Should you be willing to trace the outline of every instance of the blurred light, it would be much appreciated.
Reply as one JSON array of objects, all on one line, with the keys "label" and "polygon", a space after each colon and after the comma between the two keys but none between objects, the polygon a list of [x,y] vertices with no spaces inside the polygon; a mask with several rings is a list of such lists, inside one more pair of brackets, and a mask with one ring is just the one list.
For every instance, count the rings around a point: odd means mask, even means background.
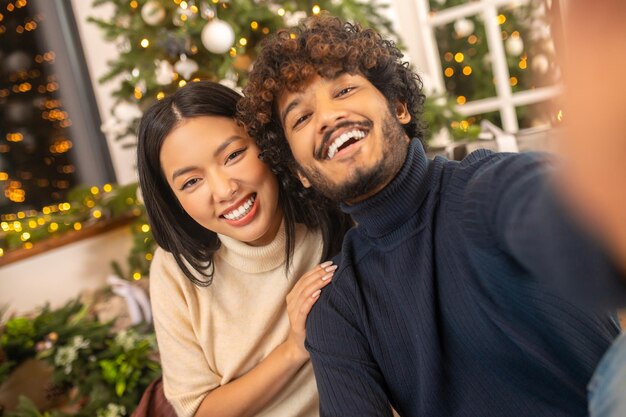
[{"label": "blurred light", "polygon": [[242,46],[246,46],[247,44],[247,40],[246,38],[242,38],[239,40],[239,44]]},{"label": "blurred light", "polygon": [[186,85],[186,81],[183,79],[179,81],[178,86],[180,87],[184,87]]},{"label": "blurred light", "polygon": [[557,119],[560,123],[563,119],[564,115],[563,116],[563,111],[561,110],[559,110],[557,114]]},{"label": "blurred light", "polygon": [[138,6],[138,2],[136,0],[132,0],[130,3],[130,7],[134,9],[136,9]]},{"label": "blurred light", "polygon": [[136,280],[140,280],[141,278],[141,274],[139,272],[135,272],[134,274],[133,272],[133,279]]},{"label": "blurred light", "polygon": [[507,19],[505,18],[507,17],[502,14],[501,13],[498,17],[498,24],[502,25],[503,24],[505,23]]},{"label": "blurred light", "polygon": [[445,69],[444,74],[447,77],[452,77],[454,74],[454,69],[450,67],[449,67]]},{"label": "blurred light", "polygon": [[465,66],[463,69],[463,74],[467,76],[469,76],[472,72],[472,68],[469,66]]},{"label": "blurred light", "polygon": [[321,10],[319,5],[315,5],[312,7],[312,11],[314,15],[318,15],[319,14]]},{"label": "blurred light", "polygon": [[259,22],[253,21],[250,24],[250,25],[253,30],[257,30],[259,26],[258,23]]},{"label": "blurred light", "polygon": [[82,229],[82,224],[78,222],[75,222],[73,225],[74,230],[78,231]]},{"label": "blurred light", "polygon": [[516,86],[518,83],[518,79],[515,77],[510,77],[510,82],[511,86]]},{"label": "blurred light", "polygon": [[157,100],[160,100],[164,98],[165,97],[165,93],[163,91],[159,91],[161,92],[158,92],[156,96]]},{"label": "blurred light", "polygon": [[141,231],[145,233],[148,233],[150,230],[150,226],[147,224],[145,224],[141,226]]},{"label": "blurred light", "polygon": [[98,218],[97,219],[102,217],[102,212],[99,210],[94,210],[93,215],[94,218]]},{"label": "blurred light", "polygon": [[464,96],[458,96],[456,102],[460,105],[462,105],[466,103],[466,97]]},{"label": "blurred light", "polygon": [[279,8],[277,12],[278,15],[280,16],[284,16],[285,14],[285,9],[281,8]]},{"label": "blurred light", "polygon": [[145,38],[143,38],[140,43],[140,44],[143,48],[147,48],[150,44],[149,40]]},{"label": "blurred light", "polygon": [[464,58],[464,54],[460,52],[459,52],[454,55],[454,60],[459,63],[463,62]]},{"label": "blurred light", "polygon": [[106,183],[108,184],[104,184],[103,189],[104,192],[111,192],[113,187],[111,186],[113,185]]}]

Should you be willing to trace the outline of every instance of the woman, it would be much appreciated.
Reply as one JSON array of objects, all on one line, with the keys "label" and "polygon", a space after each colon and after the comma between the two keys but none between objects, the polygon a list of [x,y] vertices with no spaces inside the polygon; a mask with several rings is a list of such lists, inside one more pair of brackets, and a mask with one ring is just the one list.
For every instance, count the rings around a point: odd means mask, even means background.
[{"label": "woman", "polygon": [[157,337],[163,369],[165,394],[180,416],[318,416],[318,401],[313,373],[304,343],[306,317],[323,287],[328,284],[335,268],[330,262],[315,265],[337,252],[349,221],[329,204],[319,199],[297,199],[299,183],[284,173],[275,174],[260,160],[258,147],[234,118],[239,94],[221,85],[208,82],[191,83],[153,105],[141,119],[138,138],[138,169],[140,182],[154,237],[159,245],[151,265],[150,288]]}]

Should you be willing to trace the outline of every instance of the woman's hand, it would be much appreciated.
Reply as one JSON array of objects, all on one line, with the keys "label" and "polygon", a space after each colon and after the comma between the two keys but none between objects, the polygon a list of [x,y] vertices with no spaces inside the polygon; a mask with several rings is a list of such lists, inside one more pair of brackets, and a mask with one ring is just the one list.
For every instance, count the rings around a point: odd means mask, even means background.
[{"label": "woman's hand", "polygon": [[330,260],[319,265],[301,277],[287,296],[286,298],[288,315],[291,327],[289,335],[285,343],[289,345],[296,360],[304,362],[310,357],[304,346],[305,334],[305,325],[306,319],[313,305],[319,297],[322,288],[326,286],[330,282],[337,265],[333,265]]}]

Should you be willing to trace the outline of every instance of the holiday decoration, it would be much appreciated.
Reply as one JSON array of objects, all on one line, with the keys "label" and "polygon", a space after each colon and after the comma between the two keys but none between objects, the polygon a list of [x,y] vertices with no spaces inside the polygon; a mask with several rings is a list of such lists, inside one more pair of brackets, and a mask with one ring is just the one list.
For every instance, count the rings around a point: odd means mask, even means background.
[{"label": "holiday decoration", "polygon": [[15,251],[28,251],[37,249],[38,242],[57,236],[79,231],[103,222],[126,219],[132,221],[131,228],[134,246],[128,257],[126,270],[116,263],[111,264],[117,276],[130,280],[138,280],[147,275],[155,245],[145,215],[143,205],[137,201],[137,183],[120,186],[106,184],[102,187],[85,186],[72,189],[68,194],[68,200],[57,205],[45,206],[39,211],[34,210],[0,215],[0,265]]},{"label": "holiday decoration", "polygon": [[[558,71],[550,64],[555,61],[555,54],[550,36],[549,21],[543,0],[530,0],[521,4],[511,4],[498,7],[497,21],[505,50],[511,88],[514,92],[558,84]],[[457,105],[497,96],[492,58],[482,13],[460,18],[451,24],[435,27],[435,35],[442,66],[444,84],[448,93],[454,97]],[[490,120],[496,125],[501,125],[499,112],[494,112],[472,116],[456,121],[448,122],[453,129],[463,127],[469,132],[471,126],[477,126],[483,118]],[[520,128],[533,126],[538,113],[546,110],[537,105],[517,107],[517,115]],[[429,0],[431,13],[452,10],[457,6],[467,6],[467,0]]]},{"label": "holiday decoration", "polygon": [[454,27],[457,37],[466,37],[470,35],[474,32],[475,26],[472,20],[466,19],[459,19],[454,23]]},{"label": "holiday decoration", "polygon": [[[118,82],[113,94],[119,102],[136,103],[143,111],[152,102],[166,96],[187,83],[196,80],[215,80],[237,88],[243,86],[262,40],[279,29],[295,25],[302,18],[325,10],[337,16],[374,28],[387,36],[394,37],[390,23],[384,13],[385,4],[378,0],[367,2],[359,0],[324,0],[316,2],[305,0],[291,0],[287,2],[270,2],[255,0],[221,1],[214,0],[93,0],[93,6],[110,5],[113,10],[111,17],[106,19],[93,17],[88,19],[101,28],[106,38],[116,45],[120,55],[110,63],[110,70],[99,82]],[[134,140],[126,129],[105,117],[104,126],[110,139],[125,140],[130,147]],[[133,75],[133,69],[138,69],[137,76]],[[136,121],[129,125],[138,125]]]},{"label": "holiday decoration", "polygon": [[512,56],[517,57],[521,55],[524,49],[524,44],[522,39],[518,36],[511,36],[506,40],[505,44],[506,52]]},{"label": "holiday decoration", "polygon": [[[160,1],[152,0],[144,4],[144,5],[141,9],[141,17],[146,23],[150,25],[155,26],[161,23],[166,16],[166,12],[163,6],[158,2]],[[123,27],[127,25],[122,25]]]},{"label": "holiday decoration", "polygon": [[174,79],[174,70],[172,66],[169,61],[165,60],[157,60],[155,63],[155,77],[157,84],[162,85],[167,85],[171,84]]},{"label": "holiday decoration", "polygon": [[4,162],[0,168],[0,213],[23,212],[62,202],[70,188],[76,184],[77,178],[72,135],[77,133],[70,129],[72,120],[65,107],[64,100],[57,74],[56,54],[45,41],[42,30],[48,23],[46,15],[38,12],[33,2],[21,1],[2,2],[0,17],[0,155]]},{"label": "holiday decoration", "polygon": [[179,61],[174,65],[175,71],[182,75],[184,79],[189,80],[192,74],[194,74],[199,68],[198,64],[192,59],[187,58],[186,54],[182,54]]},{"label": "holiday decoration", "polygon": [[[93,417],[115,416],[122,417],[130,415],[137,405],[144,390],[160,373],[160,365],[155,359],[157,348],[154,334],[151,328],[114,329],[114,322],[99,320],[92,306],[87,306],[76,299],[57,309],[46,306],[32,316],[20,316],[11,318],[0,326],[0,387],[6,382],[7,390],[20,388],[11,378],[27,366],[34,370],[41,369],[38,374],[42,380],[35,381],[45,392],[35,392],[34,398],[46,398],[45,404],[38,404],[26,397],[21,397],[15,410],[2,410],[6,416]],[[44,410],[38,408],[45,405]]]},{"label": "holiday decoration", "polygon": [[235,36],[233,29],[227,22],[217,19],[213,19],[203,28],[201,36],[202,42],[206,49],[210,52],[217,54],[222,54],[228,51],[233,44]]}]

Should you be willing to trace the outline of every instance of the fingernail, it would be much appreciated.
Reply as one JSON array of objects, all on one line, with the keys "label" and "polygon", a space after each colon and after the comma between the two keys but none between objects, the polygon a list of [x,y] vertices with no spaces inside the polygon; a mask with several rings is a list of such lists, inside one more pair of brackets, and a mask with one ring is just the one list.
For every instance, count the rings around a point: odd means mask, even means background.
[{"label": "fingernail", "polygon": [[326,281],[332,277],[333,275],[333,273],[329,273],[325,274],[325,275],[321,277],[321,280]]},{"label": "fingernail", "polygon": [[332,261],[327,261],[319,265],[323,268],[325,268],[331,265],[332,265]]},{"label": "fingernail", "polygon": [[314,292],[311,296],[312,298],[316,298],[320,295],[321,291],[322,290],[318,290]]},{"label": "fingernail", "polygon": [[326,267],[323,269],[327,272],[331,272],[335,271],[338,267],[338,265],[334,265]]}]

